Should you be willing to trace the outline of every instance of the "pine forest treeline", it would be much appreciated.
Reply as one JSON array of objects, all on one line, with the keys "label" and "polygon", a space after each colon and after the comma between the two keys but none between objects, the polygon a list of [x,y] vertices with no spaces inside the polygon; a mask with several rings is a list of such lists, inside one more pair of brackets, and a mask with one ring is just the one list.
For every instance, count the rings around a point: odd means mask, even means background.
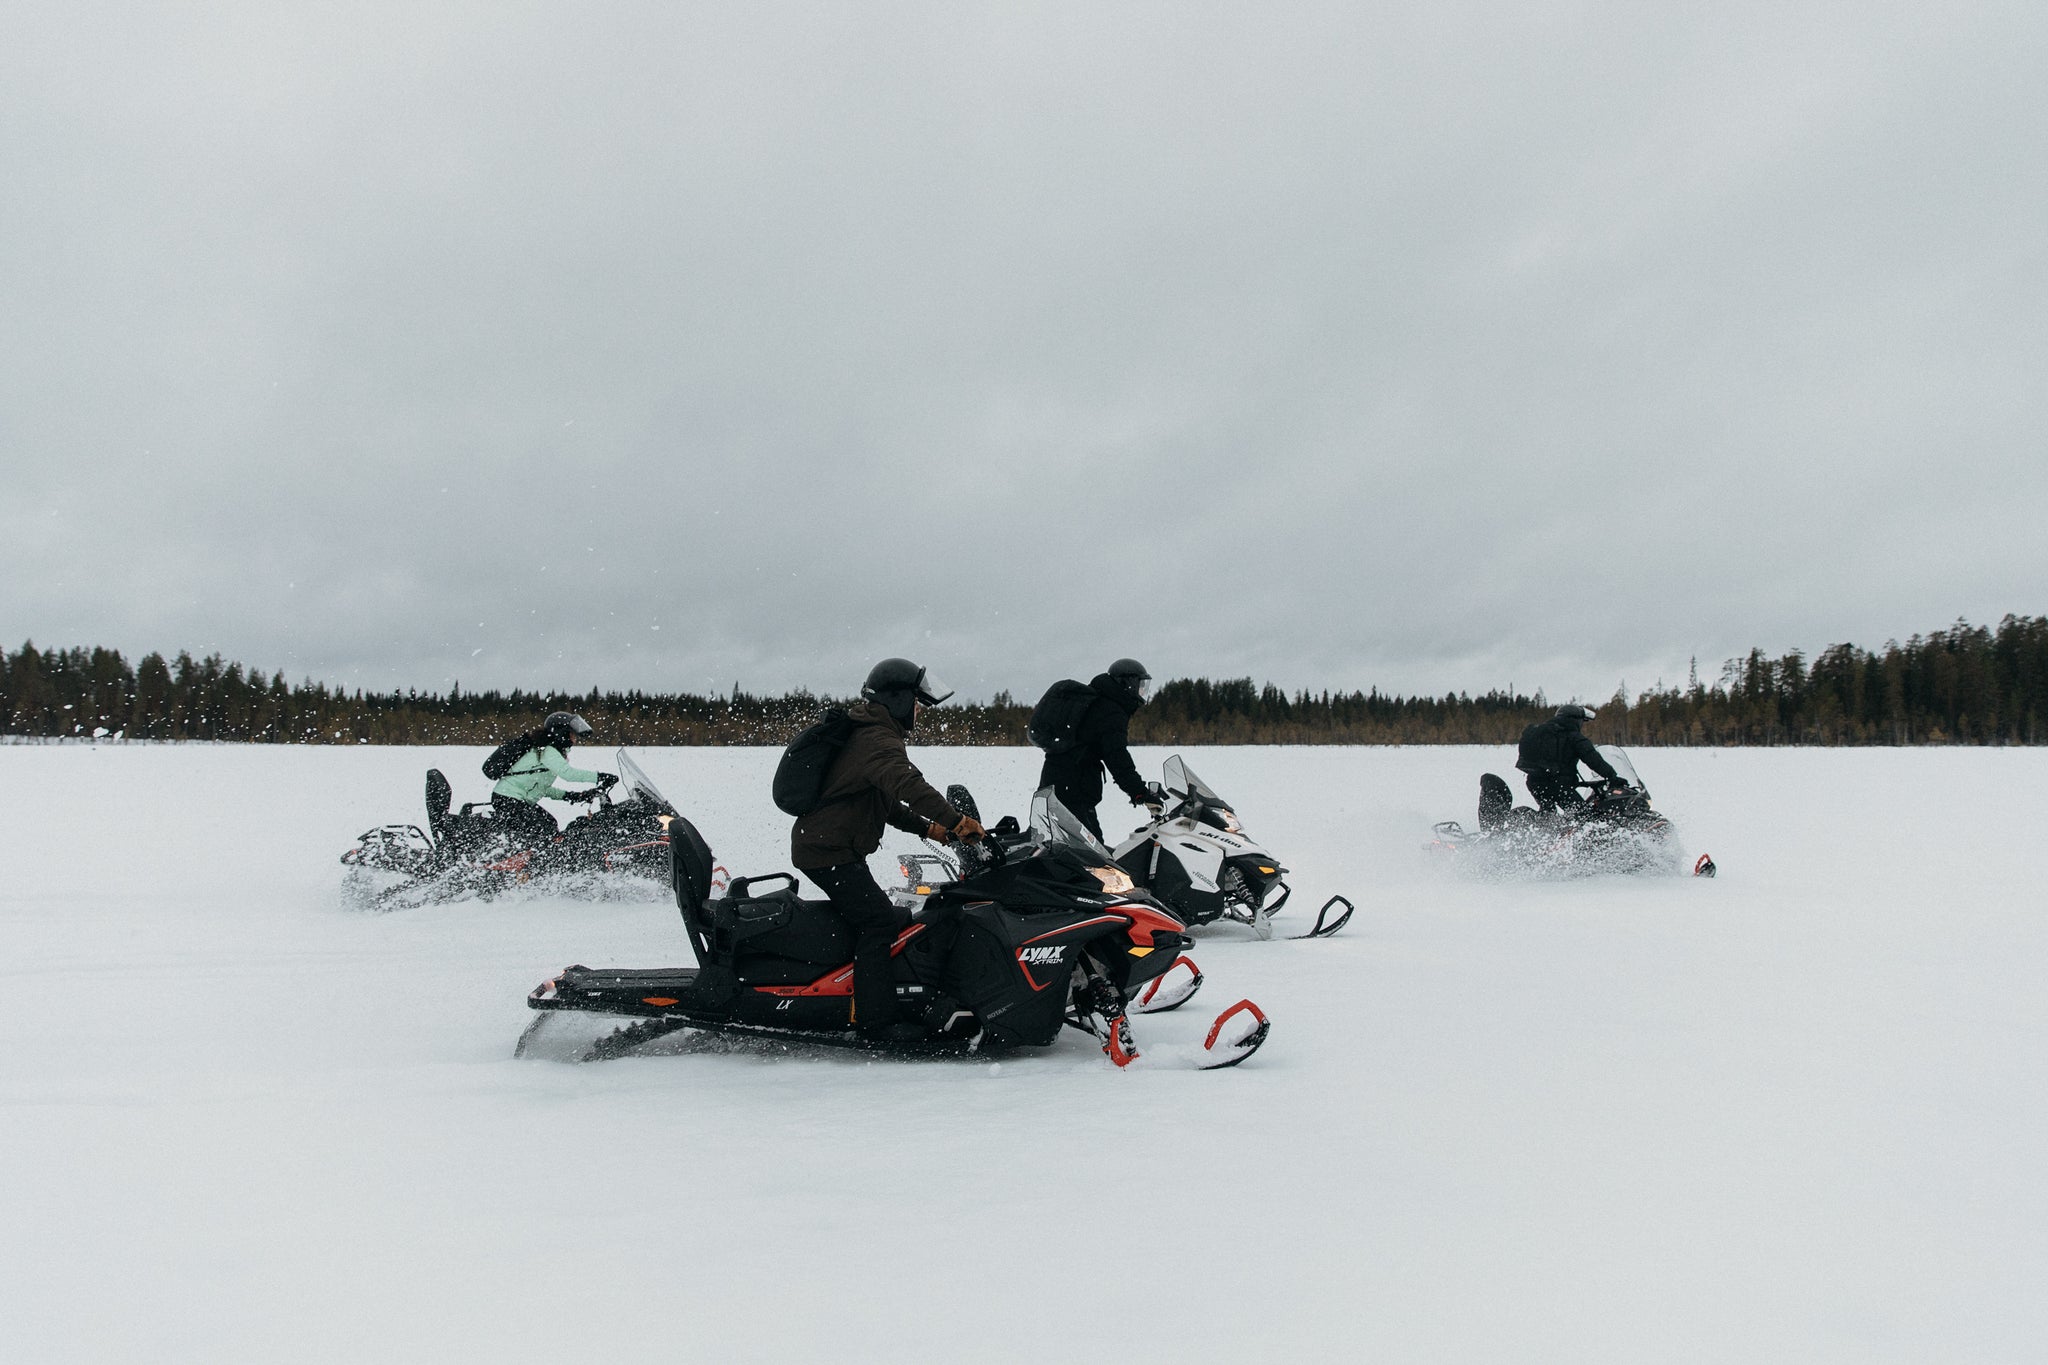
[{"label": "pine forest treeline", "polygon": [[[322,744],[493,744],[559,708],[589,716],[606,745],[780,744],[812,718],[823,699],[810,694],[713,696],[592,691],[588,693],[364,691],[287,680],[211,656],[149,654],[134,665],[107,647],[40,650],[31,643],[0,655],[0,735],[27,738],[112,738]],[[1588,730],[1597,740],[1634,745],[1807,745],[2042,744],[2048,737],[2048,618],[2007,615],[1995,629],[1962,623],[1874,651],[1847,644],[1770,659],[1760,649],[1725,663],[1716,679],[1614,695]],[[1134,744],[1505,744],[1554,707],[1541,693],[1401,697],[1378,693],[1287,692],[1249,680],[1180,679],[1165,683],[1131,724]],[[988,704],[950,704],[931,714],[922,742],[969,744],[1022,743],[1029,706],[1000,693]]]}]

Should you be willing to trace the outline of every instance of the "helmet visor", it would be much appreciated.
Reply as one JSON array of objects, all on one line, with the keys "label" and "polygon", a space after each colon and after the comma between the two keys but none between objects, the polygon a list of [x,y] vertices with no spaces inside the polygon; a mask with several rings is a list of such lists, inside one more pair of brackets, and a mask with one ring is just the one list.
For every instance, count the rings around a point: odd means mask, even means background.
[{"label": "helmet visor", "polygon": [[945,686],[932,676],[929,669],[921,670],[914,690],[918,701],[925,705],[936,705],[945,701],[953,695],[953,689]]}]

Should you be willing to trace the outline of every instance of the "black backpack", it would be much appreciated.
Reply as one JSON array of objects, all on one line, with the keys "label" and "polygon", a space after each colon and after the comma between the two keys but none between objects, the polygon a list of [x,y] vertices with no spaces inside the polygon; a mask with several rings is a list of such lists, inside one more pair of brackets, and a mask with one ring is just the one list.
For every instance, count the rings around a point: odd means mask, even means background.
[{"label": "black backpack", "polygon": [[1069,679],[1057,682],[1048,689],[1034,709],[1027,727],[1027,739],[1051,756],[1071,751],[1078,743],[1080,726],[1089,705],[1098,696],[1090,685]]},{"label": "black backpack", "polygon": [[495,781],[504,779],[521,758],[547,742],[545,729],[539,729],[521,734],[499,746],[482,762],[482,770],[485,776]]},{"label": "black backpack", "polygon": [[775,805],[786,814],[799,817],[813,813],[822,803],[822,794],[830,767],[851,736],[854,727],[849,713],[842,706],[824,708],[816,722],[799,733],[785,749],[773,778],[772,797]]}]

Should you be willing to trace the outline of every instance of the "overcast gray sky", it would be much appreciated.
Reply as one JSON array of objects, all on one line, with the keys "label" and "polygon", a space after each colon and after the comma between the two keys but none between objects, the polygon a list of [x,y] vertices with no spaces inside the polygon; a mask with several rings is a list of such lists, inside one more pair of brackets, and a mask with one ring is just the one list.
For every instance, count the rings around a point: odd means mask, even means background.
[{"label": "overcast gray sky", "polygon": [[220,651],[261,667],[357,684],[849,690],[877,656],[910,654],[970,695],[1019,691],[1135,653],[1157,673],[1432,692],[1508,684],[1600,698],[1760,644],[1773,652],[2047,610],[2048,5],[1994,5],[597,4],[0,4],[0,639]]}]

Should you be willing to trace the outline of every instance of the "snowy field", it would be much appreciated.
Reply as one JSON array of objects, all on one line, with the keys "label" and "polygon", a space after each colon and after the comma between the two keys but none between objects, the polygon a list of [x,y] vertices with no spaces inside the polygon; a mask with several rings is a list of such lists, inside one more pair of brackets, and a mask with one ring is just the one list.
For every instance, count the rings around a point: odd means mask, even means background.
[{"label": "snowy field", "polygon": [[[660,965],[688,960],[672,906],[531,899],[368,915],[342,903],[337,855],[367,825],[420,818],[420,775],[431,762],[480,797],[479,751],[198,747],[0,747],[10,814],[0,829],[0,1357],[11,1362],[668,1360],[1037,1361],[2024,1361],[2048,1356],[2048,899],[2040,891],[2048,751],[1637,751],[1656,804],[1721,865],[1720,879],[1497,886],[1443,878],[1419,854],[1432,819],[1471,820],[1480,770],[1510,771],[1503,749],[1189,750],[1192,764],[1297,873],[1287,922],[1338,890],[1361,907],[1336,941],[1255,943],[1242,928],[1209,932],[1197,952],[1210,984],[1186,1012],[1134,1021],[1155,1056],[1120,1074],[1082,1037],[1008,1061],[907,1062],[710,1047],[587,1066],[511,1059],[529,988],[564,964]],[[785,868],[786,823],[766,801],[770,751],[653,749],[638,756],[736,874]],[[1241,994],[1274,1016],[1271,1043],[1239,1070],[1203,1074],[1162,1064]],[[989,816],[1022,809],[1036,769],[1027,750],[920,750],[934,781],[967,780]]]}]

